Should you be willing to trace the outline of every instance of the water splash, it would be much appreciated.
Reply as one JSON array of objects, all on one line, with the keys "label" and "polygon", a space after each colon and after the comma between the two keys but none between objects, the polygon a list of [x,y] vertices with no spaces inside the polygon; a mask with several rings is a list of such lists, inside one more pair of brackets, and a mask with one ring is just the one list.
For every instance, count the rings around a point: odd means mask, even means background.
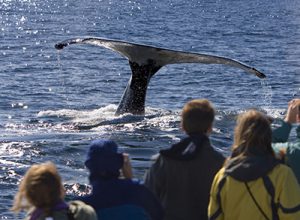
[{"label": "water splash", "polygon": [[105,120],[110,120],[116,117],[114,113],[116,109],[116,105],[110,104],[110,105],[93,110],[88,110],[82,111],[84,110],[64,109],[54,111],[52,110],[43,111],[39,112],[37,116],[40,117],[55,117],[62,118],[66,119],[65,122],[69,119],[71,120],[71,123],[88,124],[92,124],[101,122]]},{"label": "water splash", "polygon": [[69,94],[67,88],[68,88],[67,85],[67,77],[68,77],[66,73],[64,73],[63,68],[63,67],[60,55],[60,50],[57,50],[57,60],[58,70],[59,74],[57,74],[61,77],[59,77],[61,81],[62,91],[62,98],[66,101],[66,105],[69,106],[70,106],[69,97],[66,95]]},{"label": "water splash", "polygon": [[263,92],[263,100],[264,106],[263,106],[266,111],[271,110],[272,108],[272,101],[273,93],[271,85],[270,86],[267,79],[262,79],[261,82],[261,84]]},{"label": "water splash", "polygon": [[81,184],[77,183],[69,184],[65,183],[67,184],[64,184],[64,187],[66,191],[67,196],[68,195],[70,195],[75,196],[73,195],[80,196],[84,196],[91,193],[91,191],[92,191],[90,186],[85,184]]}]

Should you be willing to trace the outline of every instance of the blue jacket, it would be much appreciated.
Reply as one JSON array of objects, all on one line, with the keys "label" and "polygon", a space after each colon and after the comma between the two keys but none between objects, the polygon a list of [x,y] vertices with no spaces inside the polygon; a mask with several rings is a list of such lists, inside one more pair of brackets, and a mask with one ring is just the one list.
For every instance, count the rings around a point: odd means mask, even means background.
[{"label": "blue jacket", "polygon": [[96,211],[99,220],[128,220],[159,220],[163,219],[163,212],[162,208],[160,204],[153,194],[144,186],[137,181],[135,181],[128,179],[123,179],[113,178],[108,180],[100,179],[95,180],[91,183],[93,188],[92,194],[84,197],[78,198],[87,204],[91,205]]},{"label": "blue jacket", "polygon": [[291,167],[295,174],[299,184],[300,182],[300,162],[299,164],[300,158],[300,127],[299,125],[296,129],[297,134],[296,139],[294,142],[288,142],[290,131],[291,133],[292,127],[290,124],[283,121],[281,121],[279,126],[274,129],[272,134],[272,138],[273,146],[274,150],[277,151],[282,148],[286,149],[285,162],[289,167]]}]

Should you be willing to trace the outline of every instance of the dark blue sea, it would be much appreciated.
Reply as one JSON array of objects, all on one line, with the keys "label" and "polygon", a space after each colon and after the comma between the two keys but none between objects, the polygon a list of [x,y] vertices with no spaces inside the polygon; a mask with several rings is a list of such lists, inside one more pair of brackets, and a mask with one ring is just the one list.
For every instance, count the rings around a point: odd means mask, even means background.
[{"label": "dark blue sea", "polygon": [[[141,179],[145,171],[151,164],[150,159],[152,155],[178,141],[183,135],[180,126],[180,111],[184,104],[191,99],[206,98],[212,101],[217,111],[214,131],[211,138],[213,143],[219,151],[229,156],[236,116],[249,108],[256,108],[276,118],[283,118],[288,101],[293,98],[300,97],[300,1],[258,0],[110,0],[87,0],[83,1],[61,0],[0,0],[0,219],[21,219],[24,215],[15,216],[9,210],[21,179],[31,164],[52,161],[57,164],[67,190],[67,199],[89,192],[87,173],[83,164],[90,140],[101,138],[109,138],[117,142],[123,151],[130,153],[135,176]],[[100,47],[88,45],[73,45],[59,52],[53,47],[56,43],[71,38],[88,36],[108,38],[184,51],[224,56],[238,60],[265,73],[267,77],[264,81],[235,68],[221,65],[185,64],[164,66],[151,80],[146,99],[146,116],[121,115],[113,116],[119,101],[130,77],[131,73],[127,60],[116,53]]]}]

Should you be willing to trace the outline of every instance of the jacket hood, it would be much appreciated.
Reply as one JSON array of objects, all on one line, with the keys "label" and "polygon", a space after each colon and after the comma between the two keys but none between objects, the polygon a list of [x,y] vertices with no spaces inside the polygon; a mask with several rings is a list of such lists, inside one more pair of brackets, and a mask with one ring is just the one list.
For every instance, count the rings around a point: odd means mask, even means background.
[{"label": "jacket hood", "polygon": [[254,156],[249,156],[242,158],[230,158],[227,162],[225,166],[225,174],[229,175],[230,176],[239,181],[247,182],[250,181],[255,180],[268,174],[274,167],[280,163],[278,160],[271,155],[252,155]]},{"label": "jacket hood", "polygon": [[173,145],[169,149],[165,149],[160,151],[160,154],[168,158],[174,159],[177,160],[190,160],[194,159],[205,143],[209,143],[209,138],[205,135],[191,135],[181,140],[180,142]]}]

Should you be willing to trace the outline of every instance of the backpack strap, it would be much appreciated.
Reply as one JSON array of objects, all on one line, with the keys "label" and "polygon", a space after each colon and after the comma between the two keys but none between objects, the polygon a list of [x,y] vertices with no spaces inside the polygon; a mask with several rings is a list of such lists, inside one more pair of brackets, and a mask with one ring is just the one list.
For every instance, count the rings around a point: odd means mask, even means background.
[{"label": "backpack strap", "polygon": [[247,190],[256,206],[261,213],[264,217],[266,220],[270,220],[266,214],[262,209],[255,198],[251,191],[249,186],[247,182],[244,182],[245,185]]},{"label": "backpack strap", "polygon": [[267,175],[263,177],[263,180],[265,187],[270,195],[271,197],[271,202],[272,216],[272,220],[279,220],[278,211],[278,207],[275,202],[275,191],[274,186],[269,177]]},{"label": "backpack strap", "polygon": [[[268,193],[271,197],[271,202],[272,218],[270,219],[275,220],[279,220],[278,212],[278,208],[275,202],[275,190],[273,184],[270,179],[267,175],[266,175],[262,177],[264,185]],[[247,190],[249,193],[256,206],[265,218],[266,220],[270,220],[266,214],[262,209],[255,198],[251,191],[249,186],[247,182],[245,182],[245,187],[246,185]]]}]

